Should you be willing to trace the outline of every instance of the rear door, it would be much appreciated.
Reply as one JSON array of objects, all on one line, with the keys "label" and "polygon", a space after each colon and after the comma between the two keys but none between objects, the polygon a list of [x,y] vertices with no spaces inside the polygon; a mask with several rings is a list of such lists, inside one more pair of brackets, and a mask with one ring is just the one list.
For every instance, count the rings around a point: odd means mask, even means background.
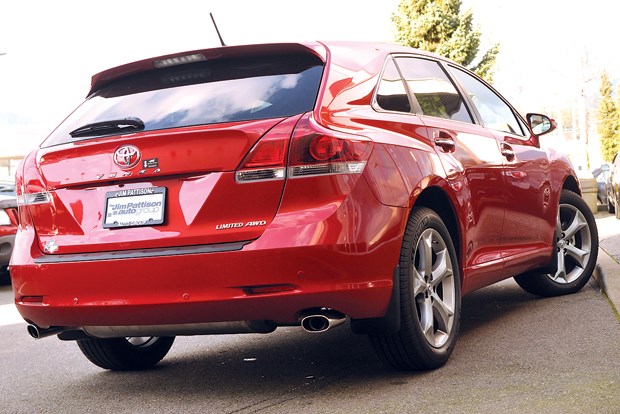
[{"label": "rear door", "polygon": [[473,123],[473,119],[457,89],[438,62],[434,60],[415,57],[398,57],[396,61],[409,89],[415,112],[420,114],[420,119],[427,127],[430,140],[434,145],[452,187],[463,204],[457,207],[465,213],[463,226],[465,231],[464,262],[468,277],[467,289],[478,287],[489,283],[489,279],[500,275],[503,265],[500,244],[505,212],[505,195],[502,157],[496,137],[486,129]]}]

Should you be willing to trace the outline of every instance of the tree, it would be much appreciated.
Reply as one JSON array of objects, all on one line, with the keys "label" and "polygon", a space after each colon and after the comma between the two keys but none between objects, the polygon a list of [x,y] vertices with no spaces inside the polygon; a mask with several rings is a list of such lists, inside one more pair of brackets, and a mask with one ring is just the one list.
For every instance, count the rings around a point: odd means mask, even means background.
[{"label": "tree", "polygon": [[473,27],[473,12],[469,10],[460,14],[461,0],[401,0],[397,12],[391,16],[396,29],[396,41],[404,45],[436,53],[467,67],[489,82],[492,82],[493,69],[499,49],[499,44],[495,44],[478,59],[481,33],[478,29]]},{"label": "tree", "polygon": [[616,154],[620,149],[620,143],[618,125],[618,108],[614,101],[612,96],[613,92],[613,86],[606,72],[603,72],[601,76],[600,93],[600,100],[598,110],[598,132],[600,137],[602,156],[605,161],[611,162]]}]

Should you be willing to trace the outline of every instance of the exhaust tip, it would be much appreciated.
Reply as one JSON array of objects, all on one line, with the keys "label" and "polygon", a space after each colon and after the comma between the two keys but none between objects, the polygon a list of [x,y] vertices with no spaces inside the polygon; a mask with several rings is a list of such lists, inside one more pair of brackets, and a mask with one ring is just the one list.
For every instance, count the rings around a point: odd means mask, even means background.
[{"label": "exhaust tip", "polygon": [[323,309],[313,311],[301,320],[301,327],[308,332],[317,333],[324,332],[345,322],[347,318],[346,315],[332,309],[326,308],[321,308]]},{"label": "exhaust tip", "polygon": [[28,334],[33,338],[35,339],[39,339],[41,338],[39,329],[36,325],[30,324],[27,327]]},{"label": "exhaust tip", "polygon": [[301,324],[303,329],[309,332],[318,333],[326,331],[330,328],[330,320],[326,316],[322,315],[310,315],[303,318]]},{"label": "exhaust tip", "polygon": [[27,327],[27,331],[30,336],[35,339],[39,339],[58,334],[64,331],[67,328],[59,327],[41,328],[34,324],[29,324]]}]

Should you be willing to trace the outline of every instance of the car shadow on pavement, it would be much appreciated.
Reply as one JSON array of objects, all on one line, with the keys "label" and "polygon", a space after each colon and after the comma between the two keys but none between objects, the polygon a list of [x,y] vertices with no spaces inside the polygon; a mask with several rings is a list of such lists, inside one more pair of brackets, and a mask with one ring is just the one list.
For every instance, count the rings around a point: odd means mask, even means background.
[{"label": "car shadow on pavement", "polygon": [[[482,342],[487,342],[486,336],[499,336],[509,339],[511,319],[525,308],[550,299],[542,299],[524,292],[512,280],[472,293],[463,300],[461,333],[455,352],[445,368],[429,373],[403,373],[385,367],[376,356],[367,338],[351,333],[347,325],[319,334],[307,333],[298,328],[280,328],[273,334],[178,338],[167,358],[154,369],[143,372],[106,372],[93,367],[93,375],[87,380],[83,378],[73,384],[79,393],[107,392],[128,399],[136,398],[164,400],[202,401],[209,404],[212,410],[223,412],[250,409],[246,406],[250,400],[252,409],[292,398],[299,394],[320,390],[324,392],[336,384],[351,383],[378,382],[393,386],[429,376],[434,379],[454,370],[468,370],[469,358],[459,358],[461,351],[477,347]],[[498,325],[506,330],[498,332]]]},{"label": "car shadow on pavement", "polygon": [[519,287],[514,280],[510,279],[476,291],[463,298],[462,302],[461,323],[461,338],[465,335],[471,333],[476,335],[478,330],[490,325],[491,321],[508,318],[513,312],[517,312],[524,307],[528,306],[533,302],[545,299],[526,292]]}]

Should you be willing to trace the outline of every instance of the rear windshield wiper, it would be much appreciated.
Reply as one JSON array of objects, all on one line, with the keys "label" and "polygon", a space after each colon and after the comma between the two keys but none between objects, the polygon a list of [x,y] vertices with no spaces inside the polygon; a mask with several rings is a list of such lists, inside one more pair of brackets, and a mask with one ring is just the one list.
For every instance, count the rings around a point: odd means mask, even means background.
[{"label": "rear windshield wiper", "polygon": [[75,138],[82,137],[108,134],[113,133],[131,132],[134,131],[143,130],[145,126],[143,121],[139,118],[135,117],[129,117],[124,119],[117,119],[91,123],[82,126],[70,132],[71,137]]}]

